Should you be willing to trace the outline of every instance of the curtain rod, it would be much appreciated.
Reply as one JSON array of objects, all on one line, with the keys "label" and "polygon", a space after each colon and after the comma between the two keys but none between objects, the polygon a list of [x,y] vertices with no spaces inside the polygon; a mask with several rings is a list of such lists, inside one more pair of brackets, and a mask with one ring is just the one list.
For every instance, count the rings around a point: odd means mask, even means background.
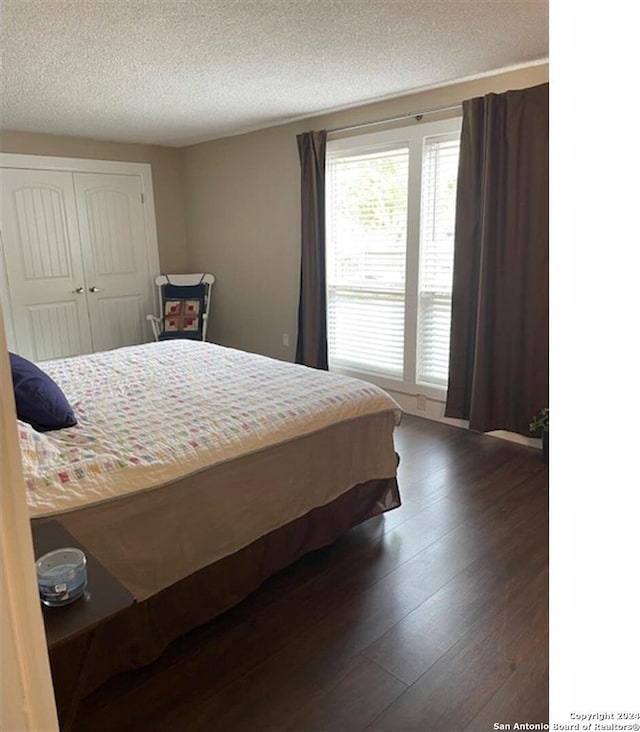
[{"label": "curtain rod", "polygon": [[425,111],[409,113],[397,116],[389,117],[368,122],[354,124],[347,126],[329,129],[327,134],[346,131],[360,128],[382,124],[395,121],[399,121],[405,119],[414,118],[419,122],[424,115],[453,110],[462,108],[462,104],[449,105],[433,108]]}]

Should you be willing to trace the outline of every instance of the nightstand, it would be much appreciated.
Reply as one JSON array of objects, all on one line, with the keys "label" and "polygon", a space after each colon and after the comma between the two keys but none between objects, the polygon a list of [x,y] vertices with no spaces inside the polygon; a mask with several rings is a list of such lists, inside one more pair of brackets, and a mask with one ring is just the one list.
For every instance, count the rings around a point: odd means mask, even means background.
[{"label": "nightstand", "polygon": [[[91,651],[94,630],[101,624],[109,620],[135,603],[133,595],[112,575],[102,565],[97,559],[56,520],[32,522],[32,537],[36,559],[51,550],[64,547],[76,547],[84,551],[87,559],[87,587],[84,596],[71,604],[59,607],[48,607],[41,604],[47,643],[51,662],[54,687],[61,725],[66,729],[71,728],[83,691],[86,671]],[[65,643],[79,639],[84,636],[85,640],[72,687],[73,691],[66,706],[58,696],[63,696],[56,679],[54,657],[57,651],[61,652]]]}]

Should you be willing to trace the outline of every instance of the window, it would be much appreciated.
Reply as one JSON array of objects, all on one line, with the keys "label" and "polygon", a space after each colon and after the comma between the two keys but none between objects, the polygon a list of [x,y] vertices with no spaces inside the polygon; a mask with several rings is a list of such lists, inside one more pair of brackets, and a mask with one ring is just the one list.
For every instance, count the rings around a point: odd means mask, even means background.
[{"label": "window", "polygon": [[456,186],[459,148],[459,119],[328,142],[327,155],[327,313],[330,369],[361,376],[401,391],[403,385],[410,390],[441,396],[447,385]]},{"label": "window", "polygon": [[431,384],[445,388],[448,380],[449,340],[450,334],[456,192],[459,152],[459,135],[424,140],[422,170],[419,288],[418,293],[417,344],[417,367],[416,380],[418,384]]},{"label": "window", "polygon": [[403,372],[408,171],[408,147],[358,153],[332,159],[327,210],[331,244],[327,247],[328,327],[331,358],[334,366],[360,369],[401,379]]}]

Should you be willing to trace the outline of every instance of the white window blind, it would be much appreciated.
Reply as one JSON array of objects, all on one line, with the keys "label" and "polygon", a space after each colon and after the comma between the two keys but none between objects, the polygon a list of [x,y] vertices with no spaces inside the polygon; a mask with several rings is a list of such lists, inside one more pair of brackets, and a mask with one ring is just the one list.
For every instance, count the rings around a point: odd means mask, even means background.
[{"label": "white window blind", "polygon": [[421,394],[441,401],[445,395],[448,379],[455,212],[461,118],[453,118],[328,141],[326,169],[327,310],[329,368],[360,377],[406,395]]},{"label": "white window blind", "polygon": [[408,175],[409,148],[403,145],[330,155],[327,159],[327,318],[330,366],[381,375],[394,379],[402,379],[404,367],[405,271],[406,266]]},{"label": "white window blind", "polygon": [[418,296],[416,383],[420,384],[446,387],[448,379],[449,345],[450,334],[456,192],[459,152],[459,135],[445,135],[437,138],[425,138],[423,147],[420,243],[420,262]]}]

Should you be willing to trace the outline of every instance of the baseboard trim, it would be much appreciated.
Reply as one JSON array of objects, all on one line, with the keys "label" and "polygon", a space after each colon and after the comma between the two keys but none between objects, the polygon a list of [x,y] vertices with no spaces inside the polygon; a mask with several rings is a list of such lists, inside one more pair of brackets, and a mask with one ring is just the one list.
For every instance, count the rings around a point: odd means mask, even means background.
[{"label": "baseboard trim", "polygon": [[[453,419],[444,416],[444,402],[419,395],[410,395],[387,389],[390,394],[398,403],[404,412],[420,418],[432,420],[463,429],[469,429],[469,424],[467,420]],[[489,436],[542,450],[542,440],[538,438],[531,438],[505,430],[498,430],[485,433]]]}]

